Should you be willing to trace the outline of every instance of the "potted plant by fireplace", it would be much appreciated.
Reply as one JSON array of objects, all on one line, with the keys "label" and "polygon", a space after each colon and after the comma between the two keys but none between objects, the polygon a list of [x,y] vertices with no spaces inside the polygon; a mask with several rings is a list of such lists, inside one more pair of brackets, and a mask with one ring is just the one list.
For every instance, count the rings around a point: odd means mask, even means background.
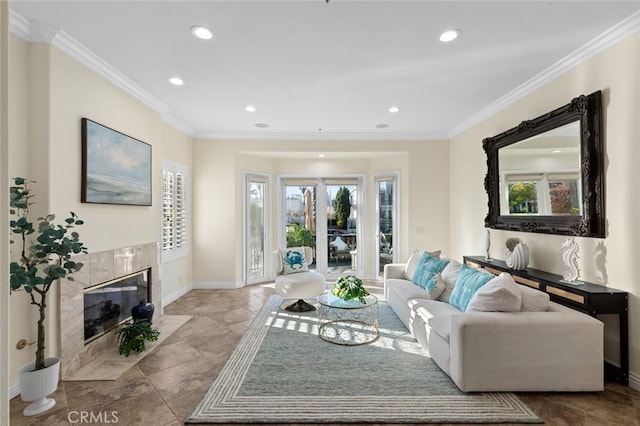
[{"label": "potted plant by fireplace", "polygon": [[56,224],[54,215],[50,214],[37,219],[37,223],[32,222],[29,216],[33,195],[29,187],[30,181],[23,178],[14,178],[14,184],[10,188],[10,229],[12,233],[11,243],[15,245],[15,260],[10,262],[10,291],[26,291],[32,304],[37,307],[39,314],[37,322],[36,360],[20,367],[19,371],[22,400],[33,402],[23,410],[23,415],[34,415],[44,412],[55,405],[55,400],[46,397],[57,390],[60,358],[54,357],[45,357],[46,340],[45,331],[45,319],[48,293],[52,286],[61,279],[73,280],[72,275],[80,270],[83,265],[73,260],[71,256],[82,253],[87,253],[87,249],[79,239],[79,234],[71,229],[84,223],[72,211],[62,224]]}]

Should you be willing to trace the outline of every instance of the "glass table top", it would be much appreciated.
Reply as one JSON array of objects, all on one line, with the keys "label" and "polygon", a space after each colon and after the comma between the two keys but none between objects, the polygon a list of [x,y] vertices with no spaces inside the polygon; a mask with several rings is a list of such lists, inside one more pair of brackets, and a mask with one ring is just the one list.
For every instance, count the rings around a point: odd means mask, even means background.
[{"label": "glass table top", "polygon": [[339,297],[334,295],[330,292],[326,292],[319,296],[317,299],[319,303],[325,306],[344,309],[359,309],[368,306],[374,305],[378,303],[378,300],[376,296],[370,294],[365,297],[365,303],[361,303],[357,298],[355,299],[345,300]]}]

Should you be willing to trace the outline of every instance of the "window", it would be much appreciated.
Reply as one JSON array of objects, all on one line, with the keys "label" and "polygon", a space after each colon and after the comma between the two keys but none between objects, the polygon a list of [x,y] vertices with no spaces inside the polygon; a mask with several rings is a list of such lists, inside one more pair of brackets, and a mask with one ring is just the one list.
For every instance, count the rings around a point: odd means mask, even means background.
[{"label": "window", "polygon": [[188,219],[188,193],[187,189],[188,175],[188,167],[169,161],[165,160],[163,164],[162,179],[163,177],[162,232],[162,261],[169,261],[189,254]]}]

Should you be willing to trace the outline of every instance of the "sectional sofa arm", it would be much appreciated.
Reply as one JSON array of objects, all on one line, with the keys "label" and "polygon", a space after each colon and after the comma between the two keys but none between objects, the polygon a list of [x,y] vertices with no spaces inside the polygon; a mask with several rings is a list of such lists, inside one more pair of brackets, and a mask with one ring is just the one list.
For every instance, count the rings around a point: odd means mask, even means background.
[{"label": "sectional sofa arm", "polygon": [[391,263],[384,266],[383,278],[385,282],[389,279],[404,279],[404,275],[405,263]]},{"label": "sectional sofa arm", "polygon": [[601,391],[604,385],[603,376],[603,323],[587,315],[572,311],[523,312],[509,313],[496,312],[459,314],[451,316],[450,345],[450,370],[452,379],[464,391],[479,391],[506,390],[519,391],[536,390],[563,391],[568,389],[588,391]]}]

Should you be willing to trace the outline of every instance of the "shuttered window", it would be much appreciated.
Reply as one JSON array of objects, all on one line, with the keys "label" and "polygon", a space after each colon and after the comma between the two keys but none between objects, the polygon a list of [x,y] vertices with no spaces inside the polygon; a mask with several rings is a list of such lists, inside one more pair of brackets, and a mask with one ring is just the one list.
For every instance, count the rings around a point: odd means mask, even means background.
[{"label": "shuttered window", "polygon": [[188,255],[189,251],[188,222],[188,192],[187,188],[188,178],[188,168],[173,162],[168,161],[164,161],[162,174],[163,180],[162,231],[162,257],[163,261],[171,260]]}]

